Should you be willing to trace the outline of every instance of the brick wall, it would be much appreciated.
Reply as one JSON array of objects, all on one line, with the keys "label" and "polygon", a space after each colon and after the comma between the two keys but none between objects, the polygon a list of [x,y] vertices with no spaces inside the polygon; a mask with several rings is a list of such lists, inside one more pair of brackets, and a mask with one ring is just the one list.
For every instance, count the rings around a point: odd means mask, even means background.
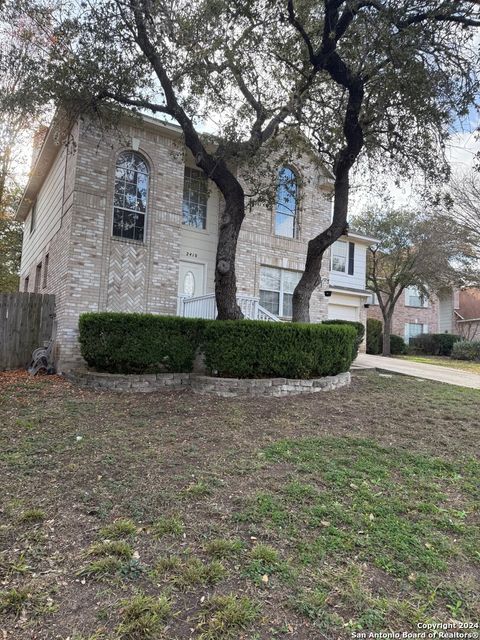
[{"label": "brick wall", "polygon": [[[49,269],[48,286],[43,292],[57,295],[59,357],[59,370],[67,369],[81,362],[78,340],[78,317],[82,312],[107,310],[175,314],[177,309],[178,267],[182,249],[182,204],[185,155],[178,132],[174,129],[147,123],[141,126],[135,121],[122,125],[121,130],[102,135],[83,122],[74,131],[74,144],[70,150],[60,148],[58,157],[65,181],[62,187],[61,217],[44,241],[33,237],[34,258],[26,259],[22,267],[22,289],[25,277],[29,276],[32,289],[38,260],[49,253]],[[295,166],[302,178],[302,194],[299,212],[299,235],[294,239],[274,236],[274,207],[257,207],[248,213],[240,235],[237,258],[238,292],[258,296],[260,265],[303,271],[308,240],[329,224],[331,207],[326,194],[329,188],[327,177],[306,158],[300,158]],[[146,220],[145,244],[112,237],[114,178],[116,158],[122,150],[136,148],[147,160],[150,170],[149,190]],[[313,322],[327,317],[327,301],[321,290],[312,296],[311,315]],[[211,241],[209,261],[214,264],[215,243]],[[324,259],[322,277],[328,276],[328,260]],[[215,207],[222,207],[217,192],[214,196]],[[47,209],[41,217],[50,215]],[[210,273],[210,288],[213,282]]]},{"label": "brick wall", "polygon": [[[412,307],[405,304],[405,296],[403,292],[396,305],[392,322],[392,333],[405,338],[405,324],[409,323],[428,324],[428,333],[434,333],[438,332],[438,318],[439,314],[438,305],[438,300],[434,295],[428,299],[428,307],[424,308]],[[370,305],[367,314],[367,318],[374,318],[383,321],[381,310],[378,305]]]}]

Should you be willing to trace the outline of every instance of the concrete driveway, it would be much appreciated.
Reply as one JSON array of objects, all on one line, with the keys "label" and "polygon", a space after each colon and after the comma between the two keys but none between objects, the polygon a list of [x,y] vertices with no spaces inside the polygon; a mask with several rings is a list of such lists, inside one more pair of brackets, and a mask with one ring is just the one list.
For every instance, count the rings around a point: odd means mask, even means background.
[{"label": "concrete driveway", "polygon": [[365,354],[359,354],[353,365],[353,369],[371,368],[387,372],[406,375],[445,383],[458,386],[480,389],[480,375],[457,369],[442,366],[419,363],[409,361],[395,358],[390,358]]}]

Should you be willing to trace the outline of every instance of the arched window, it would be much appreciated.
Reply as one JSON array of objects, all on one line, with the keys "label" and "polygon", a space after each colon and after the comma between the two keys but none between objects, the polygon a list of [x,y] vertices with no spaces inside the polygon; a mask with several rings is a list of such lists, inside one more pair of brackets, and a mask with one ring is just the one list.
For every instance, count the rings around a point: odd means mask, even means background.
[{"label": "arched window", "polygon": [[114,200],[113,236],[140,241],[144,241],[145,220],[147,204],[149,172],[148,165],[141,155],[133,151],[125,151],[119,154],[116,164]]},{"label": "arched window", "polygon": [[294,172],[291,168],[284,166],[278,172],[275,220],[275,235],[283,236],[295,238],[297,229],[297,205],[298,191],[297,178]]}]

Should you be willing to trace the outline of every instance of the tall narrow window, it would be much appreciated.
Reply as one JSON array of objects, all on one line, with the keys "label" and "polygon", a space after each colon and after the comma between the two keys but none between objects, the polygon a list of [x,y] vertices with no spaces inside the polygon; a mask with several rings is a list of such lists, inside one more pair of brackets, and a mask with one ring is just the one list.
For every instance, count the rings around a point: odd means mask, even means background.
[{"label": "tall narrow window", "polygon": [[298,191],[297,178],[294,172],[288,167],[282,167],[278,173],[275,220],[275,234],[281,236],[293,238],[297,235],[297,205]]},{"label": "tall narrow window", "polygon": [[44,262],[43,273],[43,281],[42,288],[46,289],[47,285],[48,273],[49,259],[49,255],[48,252],[45,256]]},{"label": "tall narrow window", "polygon": [[24,281],[24,292],[28,292],[29,288],[29,276],[27,276]]},{"label": "tall narrow window", "polygon": [[39,291],[41,279],[42,269],[42,263],[39,263],[36,268],[34,286],[34,292],[36,293]]},{"label": "tall narrow window", "polygon": [[116,165],[114,200],[113,235],[122,238],[140,241],[144,241],[145,221],[147,207],[149,170],[146,162],[139,154],[132,151],[124,151],[118,157]]},{"label": "tall narrow window", "polygon": [[31,211],[30,224],[30,234],[31,232],[32,234],[35,229],[36,223],[36,202],[35,202],[32,207]]},{"label": "tall narrow window", "polygon": [[201,171],[185,167],[184,180],[183,203],[182,209],[183,217],[183,224],[199,229],[205,229],[206,225],[208,190],[207,179]]}]

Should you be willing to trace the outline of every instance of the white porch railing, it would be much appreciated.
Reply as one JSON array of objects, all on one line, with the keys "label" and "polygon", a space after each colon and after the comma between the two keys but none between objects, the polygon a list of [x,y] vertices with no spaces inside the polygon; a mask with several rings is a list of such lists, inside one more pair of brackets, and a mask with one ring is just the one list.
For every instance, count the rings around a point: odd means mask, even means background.
[{"label": "white porch railing", "polygon": [[[217,311],[215,298],[215,294],[212,293],[201,296],[191,297],[184,295],[179,295],[178,311],[178,315],[184,317],[210,319],[215,319],[217,315]],[[259,304],[259,299],[251,296],[237,295],[237,301],[245,318],[250,319],[270,321],[280,321],[280,318],[270,312]]]}]

